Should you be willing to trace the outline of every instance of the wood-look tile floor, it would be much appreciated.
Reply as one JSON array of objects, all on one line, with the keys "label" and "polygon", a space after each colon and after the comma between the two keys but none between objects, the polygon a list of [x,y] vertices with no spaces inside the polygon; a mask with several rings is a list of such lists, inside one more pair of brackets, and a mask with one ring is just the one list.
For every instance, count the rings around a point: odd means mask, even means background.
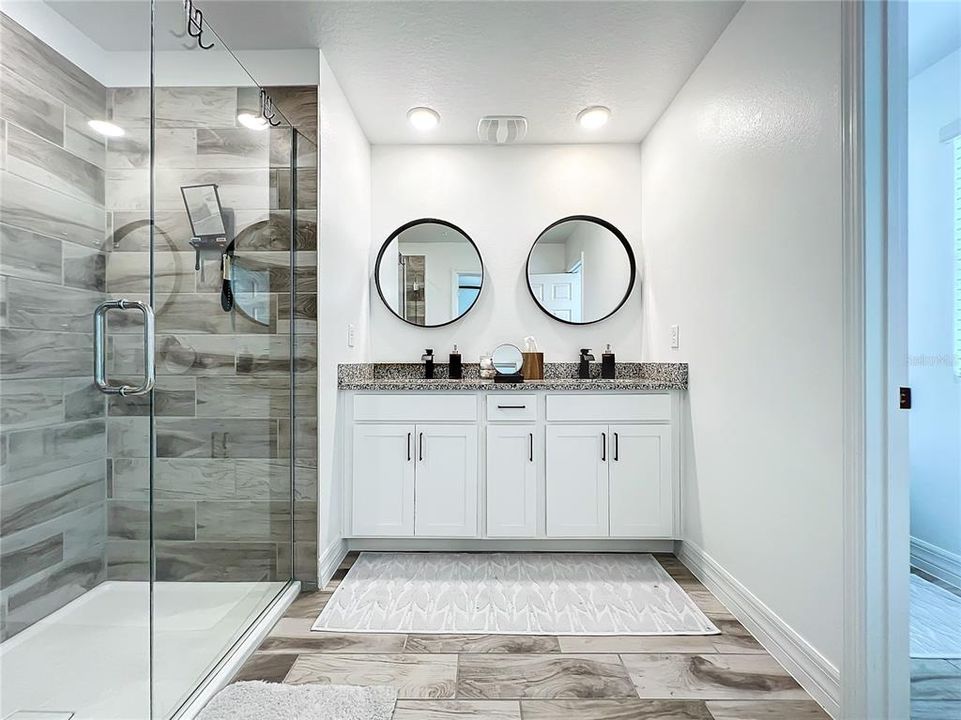
[{"label": "wood-look tile floor", "polygon": [[399,690],[394,720],[782,720],[825,720],[829,717],[675,556],[654,556],[723,633],[717,636],[595,637],[480,635],[420,635],[311,632],[310,627],[357,556],[349,555],[327,589],[301,594],[234,679],[297,683],[388,684]]},{"label": "wood-look tile floor", "polygon": [[[961,720],[961,659],[911,659],[911,704],[912,720]],[[961,590],[919,569],[911,567],[911,572],[961,598]]]}]

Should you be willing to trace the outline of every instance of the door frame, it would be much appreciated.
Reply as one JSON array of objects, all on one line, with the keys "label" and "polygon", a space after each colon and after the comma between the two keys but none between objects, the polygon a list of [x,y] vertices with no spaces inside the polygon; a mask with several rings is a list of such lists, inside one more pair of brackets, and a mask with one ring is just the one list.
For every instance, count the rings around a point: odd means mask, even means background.
[{"label": "door frame", "polygon": [[843,609],[844,629],[841,680],[841,717],[851,719],[908,717],[910,713],[908,628],[909,498],[907,462],[907,417],[898,405],[897,387],[906,383],[905,129],[906,125],[906,3],[843,3],[843,64],[841,98],[843,177],[843,478]]}]

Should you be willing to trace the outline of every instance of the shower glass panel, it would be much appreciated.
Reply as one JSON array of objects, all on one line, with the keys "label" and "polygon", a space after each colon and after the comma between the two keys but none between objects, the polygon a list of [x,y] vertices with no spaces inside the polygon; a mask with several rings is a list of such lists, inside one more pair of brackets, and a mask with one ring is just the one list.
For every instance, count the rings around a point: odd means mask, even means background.
[{"label": "shower glass panel", "polygon": [[[150,304],[153,291],[149,252],[150,142],[149,112],[117,133],[109,110],[114,92],[102,66],[70,51],[89,42],[79,29],[52,39],[46,31],[63,21],[44,3],[4,1],[0,14],[0,298],[0,526],[0,718],[39,717],[37,711],[72,713],[75,719],[131,720],[150,717],[150,454],[152,406],[150,394],[120,402],[94,387],[93,313],[98,304],[124,293]],[[118,309],[110,311],[103,367],[112,385],[141,383],[144,371],[143,315]],[[128,82],[149,94],[151,8],[147,1],[123,4],[131,32],[125,33],[124,72]],[[124,288],[111,287],[119,276],[126,278]],[[121,185],[114,173],[127,172]]]},{"label": "shower glass panel", "polygon": [[[171,718],[292,578],[293,557],[292,477],[293,431],[291,288],[294,255],[291,251],[293,131],[279,109],[265,111],[260,88],[205,19],[201,43],[185,42],[183,6],[175,2],[155,5],[153,205],[154,241],[151,253],[130,253],[130,268],[153,266],[156,343],[155,436],[153,466],[153,717]],[[148,97],[138,88],[115,88],[111,96],[114,118],[143,118]],[[120,268],[116,275],[108,274],[108,293],[132,293]],[[112,209],[144,213],[146,206],[126,207],[123,195]]]}]

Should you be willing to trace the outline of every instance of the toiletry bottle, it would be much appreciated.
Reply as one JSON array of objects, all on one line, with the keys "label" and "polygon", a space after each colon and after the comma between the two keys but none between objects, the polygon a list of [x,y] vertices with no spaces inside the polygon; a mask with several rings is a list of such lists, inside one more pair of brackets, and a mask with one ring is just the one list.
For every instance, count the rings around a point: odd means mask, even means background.
[{"label": "toiletry bottle", "polygon": [[615,379],[616,372],[615,369],[615,356],[609,343],[602,355],[602,360],[601,375],[602,379]]},{"label": "toiletry bottle", "polygon": [[452,351],[449,356],[449,378],[458,380],[462,379],[462,368],[461,353],[458,351],[456,343]]},{"label": "toiletry bottle", "polygon": [[422,356],[422,360],[425,364],[425,379],[434,379],[434,362],[433,349],[427,348],[424,355]]}]

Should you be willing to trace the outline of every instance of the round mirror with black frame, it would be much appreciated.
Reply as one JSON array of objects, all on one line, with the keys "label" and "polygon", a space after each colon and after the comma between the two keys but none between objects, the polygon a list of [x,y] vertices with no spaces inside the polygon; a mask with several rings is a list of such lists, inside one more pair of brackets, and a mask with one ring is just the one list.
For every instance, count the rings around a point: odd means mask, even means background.
[{"label": "round mirror with black frame", "polygon": [[484,279],[484,266],[476,244],[462,229],[447,221],[424,217],[406,224],[393,231],[382,246],[377,257],[374,272],[377,290],[381,299],[394,315],[409,324],[421,327],[438,327],[450,324],[462,317],[474,307],[482,290]]},{"label": "round mirror with black frame", "polygon": [[636,279],[636,263],[633,251],[623,233],[610,223],[600,218],[586,215],[575,215],[558,220],[546,228],[535,241],[528,256],[526,268],[528,288],[532,297],[540,308],[551,317],[568,324],[583,325],[599,322],[609,317],[622,307],[632,292]]}]

